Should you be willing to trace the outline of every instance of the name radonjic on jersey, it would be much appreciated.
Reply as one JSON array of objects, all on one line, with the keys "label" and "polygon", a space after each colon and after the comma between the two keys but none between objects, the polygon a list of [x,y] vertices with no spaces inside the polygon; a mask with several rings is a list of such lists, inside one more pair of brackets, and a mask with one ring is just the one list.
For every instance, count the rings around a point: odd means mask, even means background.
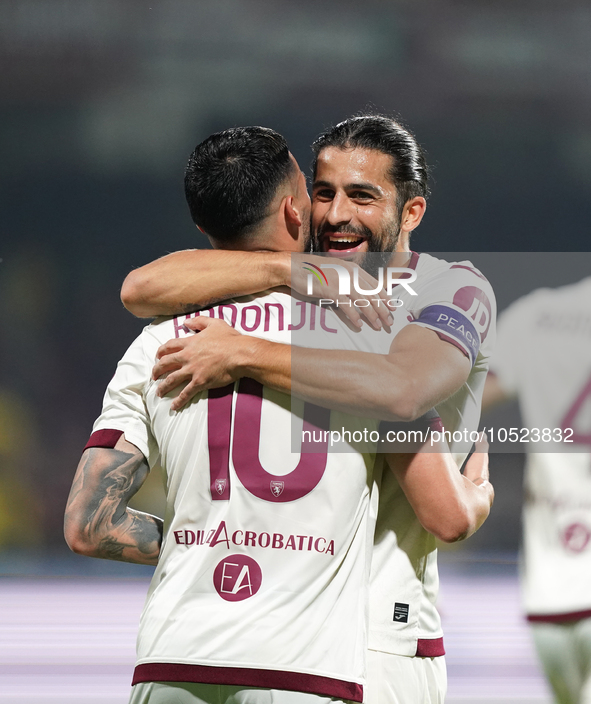
[{"label": "name radonjic on jersey", "polygon": [[225,521],[220,521],[217,527],[208,529],[184,529],[171,531],[176,544],[188,547],[215,547],[219,545],[225,545],[229,551],[236,546],[267,549],[288,550],[303,552],[313,552],[330,555],[335,555],[335,544],[334,540],[319,536],[295,534],[287,534],[276,532],[257,531],[241,529],[232,530],[228,528]]}]

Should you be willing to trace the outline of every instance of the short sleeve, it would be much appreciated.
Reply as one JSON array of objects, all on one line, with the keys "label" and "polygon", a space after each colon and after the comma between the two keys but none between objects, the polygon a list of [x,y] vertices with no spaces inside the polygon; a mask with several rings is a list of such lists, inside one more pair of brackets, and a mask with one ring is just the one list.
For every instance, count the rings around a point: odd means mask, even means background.
[{"label": "short sleeve", "polygon": [[151,425],[145,401],[145,389],[150,379],[152,365],[147,360],[143,345],[143,335],[140,335],[128,349],[118,365],[114,376],[107,388],[103,401],[103,406],[101,414],[94,424],[92,434],[87,447],[96,446],[114,446],[104,443],[113,443],[123,432],[127,441],[137,446],[152,466],[157,457],[156,444],[151,432]]},{"label": "short sleeve", "polygon": [[418,297],[411,310],[414,319],[411,323],[434,330],[443,338],[460,348],[469,358],[473,366],[486,341],[490,342],[494,335],[496,312],[496,303],[493,291],[487,279],[469,262],[462,262],[441,267],[439,271],[425,278],[425,282],[417,281]]}]

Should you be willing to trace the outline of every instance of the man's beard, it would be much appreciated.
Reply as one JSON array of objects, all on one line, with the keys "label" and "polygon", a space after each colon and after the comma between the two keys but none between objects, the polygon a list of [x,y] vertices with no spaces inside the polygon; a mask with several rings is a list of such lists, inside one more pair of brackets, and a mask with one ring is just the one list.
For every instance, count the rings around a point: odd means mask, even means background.
[{"label": "man's beard", "polygon": [[357,227],[350,225],[344,226],[337,229],[325,227],[314,235],[311,241],[312,251],[323,252],[321,244],[324,235],[332,231],[362,237],[367,241],[368,250],[362,254],[362,258],[358,263],[362,268],[375,278],[378,276],[380,267],[386,267],[390,261],[392,254],[395,250],[400,236],[400,223],[392,223],[375,234],[367,227],[363,226]]},{"label": "man's beard", "polygon": [[307,230],[303,231],[303,253],[310,252],[314,252],[314,245],[312,236],[311,221]]}]

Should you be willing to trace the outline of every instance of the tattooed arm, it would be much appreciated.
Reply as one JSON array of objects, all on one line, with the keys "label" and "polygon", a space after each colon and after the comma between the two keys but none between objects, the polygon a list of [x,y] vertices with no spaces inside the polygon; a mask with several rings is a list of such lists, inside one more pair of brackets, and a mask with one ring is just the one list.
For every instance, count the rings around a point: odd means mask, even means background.
[{"label": "tattooed arm", "polygon": [[149,469],[143,454],[122,436],[114,448],[90,448],[83,453],[75,476],[66,507],[64,529],[66,541],[73,552],[93,557],[153,565],[157,564],[162,539],[163,523],[160,518],[128,508],[128,502],[137,492],[147,477]]}]

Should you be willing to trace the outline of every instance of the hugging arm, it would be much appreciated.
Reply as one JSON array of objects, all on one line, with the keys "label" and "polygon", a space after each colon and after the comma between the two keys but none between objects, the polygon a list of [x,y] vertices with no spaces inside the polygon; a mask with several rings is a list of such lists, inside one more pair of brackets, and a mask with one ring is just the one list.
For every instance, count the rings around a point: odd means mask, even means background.
[{"label": "hugging arm", "polygon": [[386,459],[422,526],[440,540],[450,543],[465,539],[474,533],[484,522],[488,516],[494,499],[494,490],[489,480],[488,461],[488,443],[483,439],[476,444],[476,450],[466,463],[464,474],[460,473],[447,447],[441,447],[439,453],[421,452],[414,454],[389,454]]},{"label": "hugging arm", "polygon": [[189,383],[176,400],[173,409],[181,408],[196,392],[222,384],[215,381],[216,377],[235,379],[246,376],[274,389],[290,393],[318,405],[358,415],[388,420],[412,421],[450,396],[464,383],[470,371],[470,361],[458,348],[440,339],[435,332],[416,325],[408,325],[395,338],[387,355],[362,352],[310,349],[286,345],[239,334],[221,321],[201,316],[184,322],[186,326],[201,331],[198,335],[172,340],[161,347],[158,353],[159,360],[154,370],[154,379],[168,372],[169,376],[160,382],[158,393],[164,395],[183,383]]},{"label": "hugging arm", "polygon": [[68,545],[74,552],[88,556],[151,565],[157,565],[163,535],[163,523],[160,518],[128,508],[128,503],[137,492],[147,477],[149,469],[143,454],[121,436],[114,448],[92,448],[85,450],[77,469],[67,503],[64,525],[64,534]]},{"label": "hugging arm", "polygon": [[[439,338],[435,332],[416,325],[409,325],[397,334],[387,355],[364,352],[318,350],[295,348],[291,355],[292,393],[317,404],[360,415],[389,420],[413,421],[446,399],[464,383],[470,371],[470,362],[460,350]],[[267,367],[272,368],[272,354],[252,360],[260,367],[264,362],[265,366],[258,372],[262,378],[268,377]]]},{"label": "hugging arm", "polygon": [[289,252],[251,252],[220,250],[195,250],[174,252],[133,271],[126,277],[121,290],[121,298],[125,308],[138,317],[154,317],[160,315],[173,315],[204,308],[237,295],[248,295],[279,286],[290,285],[291,273],[291,262]]},{"label": "hugging arm", "polygon": [[[274,288],[285,286],[302,295],[309,295],[308,268],[303,267],[302,263],[315,263],[319,267],[326,263],[326,258],[316,255],[298,253],[293,260],[293,253],[269,251],[260,252],[228,250],[186,250],[169,254],[131,272],[124,281],[121,292],[121,299],[125,307],[137,317],[154,317],[160,315],[175,315],[206,308],[231,298],[254,294]],[[343,303],[342,312],[354,325],[361,326],[363,319],[377,329],[392,323],[385,290],[370,299],[371,306],[359,309],[350,303],[361,296],[354,292],[348,295],[340,292],[338,276],[334,270],[327,269],[325,285],[313,279],[312,298],[327,298]],[[342,262],[340,266],[356,271],[362,289],[374,290],[377,282],[371,275],[350,262]]]},{"label": "hugging arm", "polygon": [[[388,420],[413,420],[454,393],[467,379],[471,363],[459,349],[440,339],[434,331],[415,325],[409,325],[396,336],[388,355],[380,355],[361,352],[317,350],[298,348],[238,334],[229,339],[221,324],[204,334],[205,329],[221,322],[204,317],[184,321],[186,326],[202,333],[188,338],[172,340],[160,348],[154,378],[169,372],[168,378],[160,382],[159,394],[164,395],[182,384],[188,384],[173,404],[173,410],[178,410],[200,391],[246,376],[274,389],[292,393],[308,401],[337,410]],[[307,278],[301,266],[293,268],[303,277],[301,281],[291,282],[291,257],[289,253],[188,250],[171,254],[129,274],[121,296],[133,313],[149,315],[178,312],[184,307],[194,308],[234,294],[240,281],[240,294],[251,293],[283,282],[301,288]],[[377,319],[382,314],[381,324],[388,325],[389,310],[383,305],[370,313],[378,328]],[[355,311],[355,305],[340,309]]]}]

